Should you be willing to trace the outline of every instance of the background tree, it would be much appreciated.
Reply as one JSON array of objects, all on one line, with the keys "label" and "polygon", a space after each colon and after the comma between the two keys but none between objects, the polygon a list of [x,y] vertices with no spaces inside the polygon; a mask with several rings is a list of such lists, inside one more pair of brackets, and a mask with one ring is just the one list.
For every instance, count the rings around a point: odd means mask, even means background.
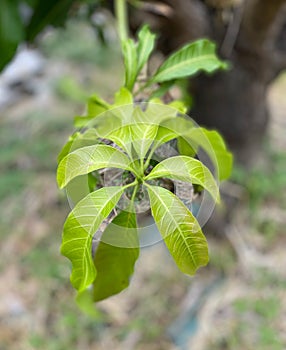
[{"label": "background tree", "polygon": [[269,85],[286,66],[286,17],[285,0],[175,0],[163,0],[159,2],[150,1],[144,5],[131,17],[134,29],[142,22],[149,22],[153,28],[160,33],[159,48],[166,54],[188,41],[203,37],[207,37],[217,42],[220,56],[230,61],[231,67],[230,71],[219,72],[211,76],[201,75],[190,81],[190,90],[194,98],[194,105],[191,113],[198,123],[210,127],[214,127],[222,132],[235,153],[238,160],[245,164],[250,164],[260,147],[267,130],[269,115],[266,96]]}]

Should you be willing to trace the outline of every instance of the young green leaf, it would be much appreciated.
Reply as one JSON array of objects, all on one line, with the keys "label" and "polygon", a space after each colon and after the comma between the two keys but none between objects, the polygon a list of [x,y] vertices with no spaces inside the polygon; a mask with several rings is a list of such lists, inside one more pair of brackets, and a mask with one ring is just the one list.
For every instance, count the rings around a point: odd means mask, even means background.
[{"label": "young green leaf", "polygon": [[148,185],[148,191],[150,199],[151,209],[156,225],[177,265],[181,271],[192,276],[199,267],[207,265],[209,259],[207,242],[202,232],[198,223],[192,214],[174,194],[162,187],[152,186]]},{"label": "young green leaf", "polygon": [[178,137],[177,140],[177,148],[181,156],[182,155],[191,157],[195,157],[195,156],[197,152],[197,147],[194,147],[194,145],[190,145],[190,143],[183,137]]},{"label": "young green leaf", "polygon": [[227,179],[231,175],[233,158],[231,153],[228,151],[224,141],[221,135],[216,131],[212,130],[208,130],[204,128],[194,128],[184,135],[187,137],[195,147],[201,147],[208,155],[216,167],[218,179],[221,181]]},{"label": "young green leaf", "polygon": [[150,29],[149,29],[148,25],[144,25],[140,31],[139,32],[138,37],[139,39],[137,51],[138,61],[138,73],[139,73],[147,62],[151,53],[153,52],[155,41],[156,35],[151,33]]},{"label": "young green leaf", "polygon": [[210,193],[214,200],[219,201],[219,190],[214,178],[208,168],[202,164],[199,160],[186,156],[176,156],[164,160],[155,166],[150,173],[144,180],[151,180],[157,178],[166,177],[171,179],[189,182],[200,185]]},{"label": "young green leaf", "polygon": [[80,175],[84,175],[96,170],[107,167],[121,168],[122,169],[133,170],[129,167],[130,161],[126,155],[117,149],[110,146],[104,145],[95,145],[81,148],[70,153],[62,160],[58,167],[57,174],[57,179],[59,187],[62,188],[66,186],[69,181],[76,177]]},{"label": "young green leaf", "polygon": [[137,57],[137,53],[136,46],[133,40],[131,39],[127,39],[122,42],[122,47],[124,59],[125,69],[125,87],[131,91],[133,90],[134,85],[136,78],[138,74]]},{"label": "young green leaf", "polygon": [[199,71],[202,70],[210,73],[218,69],[227,69],[227,64],[218,58],[215,52],[215,44],[206,39],[202,39],[194,42],[185,46],[170,56],[159,68],[151,79],[151,82],[163,82],[179,78],[187,77],[195,74]]},{"label": "young green leaf", "polygon": [[94,116],[98,115],[103,112],[111,108],[111,105],[109,104],[104,100],[96,94],[94,94],[90,96],[87,103],[87,114],[90,116]]},{"label": "young green leaf", "polygon": [[194,155],[194,151],[197,151],[200,146],[210,158],[216,168],[217,176],[220,181],[227,179],[230,176],[232,168],[232,154],[228,151],[222,136],[217,132],[208,130],[204,128],[196,128],[191,120],[180,117],[174,118],[170,118],[162,121],[154,138],[154,149],[162,144],[178,137],[178,148],[181,154],[190,156]]},{"label": "young green leaf", "polygon": [[93,295],[94,301],[99,301],[118,293],[128,287],[130,278],[134,271],[134,265],[139,256],[139,244],[136,227],[136,214],[133,212],[128,212],[122,211],[117,215],[104,231],[95,253],[94,262],[97,272],[96,278],[93,284]]},{"label": "young green leaf", "polygon": [[72,135],[64,146],[60,152],[58,156],[58,163],[60,163],[63,158],[68,154],[75,150],[86,146],[90,146],[95,144],[98,143],[97,136],[95,130],[91,128],[92,129],[88,129],[85,133],[77,132]]},{"label": "young green leaf", "polygon": [[77,204],[69,215],[64,225],[63,233],[63,237],[61,249],[62,254],[71,260],[72,264],[71,284],[80,292],[92,284],[96,276],[96,268],[95,268],[92,256],[92,240],[94,234],[98,229],[103,220],[108,216],[119,200],[123,192],[123,187],[104,187],[88,195]]},{"label": "young green leaf", "polygon": [[113,106],[119,106],[133,104],[133,96],[129,90],[123,87],[121,87],[119,91],[115,93],[115,102]]}]

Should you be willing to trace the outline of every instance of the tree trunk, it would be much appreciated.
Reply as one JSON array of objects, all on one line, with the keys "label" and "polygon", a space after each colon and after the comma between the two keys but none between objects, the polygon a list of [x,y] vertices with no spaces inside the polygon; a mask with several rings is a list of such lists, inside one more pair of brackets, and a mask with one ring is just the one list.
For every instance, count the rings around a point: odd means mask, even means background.
[{"label": "tree trunk", "polygon": [[[152,27],[160,33],[159,48],[166,54],[187,42],[202,37],[208,37],[217,42],[220,56],[230,61],[232,67],[229,71],[217,73],[211,76],[200,75],[190,81],[190,90],[194,97],[194,107],[191,112],[194,119],[201,125],[217,129],[222,133],[235,155],[237,160],[247,165],[256,157],[267,129],[269,114],[266,97],[268,86],[281,70],[286,68],[286,46],[284,42],[286,21],[284,7],[286,0],[167,0],[163,0],[164,7],[159,8],[157,2],[153,6],[153,12],[149,8],[143,21],[150,21]],[[133,18],[135,24],[138,19],[135,14]]]}]

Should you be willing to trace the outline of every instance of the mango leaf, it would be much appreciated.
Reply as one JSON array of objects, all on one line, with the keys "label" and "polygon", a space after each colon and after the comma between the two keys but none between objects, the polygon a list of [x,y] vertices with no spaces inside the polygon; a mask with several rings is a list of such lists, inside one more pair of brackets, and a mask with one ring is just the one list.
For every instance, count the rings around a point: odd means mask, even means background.
[{"label": "mango leaf", "polygon": [[201,128],[196,128],[191,120],[180,117],[174,118],[170,118],[162,121],[158,128],[156,136],[154,138],[154,149],[167,142],[178,137],[178,147],[180,154],[184,155],[193,156],[197,151],[200,146],[203,149],[212,161],[216,169],[218,179],[221,181],[227,179],[231,175],[233,158],[231,153],[228,150],[222,137],[218,132]]},{"label": "mango leaf", "polygon": [[148,25],[144,25],[140,31],[139,32],[138,36],[139,40],[137,49],[138,63],[138,73],[139,73],[147,62],[151,53],[152,53],[154,47],[156,35],[151,33],[150,29],[149,29]]},{"label": "mango leaf", "polygon": [[95,145],[81,148],[70,153],[61,161],[58,167],[57,174],[57,179],[59,187],[62,188],[66,186],[70,180],[80,175],[84,175],[96,170],[107,167],[121,168],[122,169],[133,170],[129,167],[130,161],[127,156],[120,151],[110,146],[102,145]]},{"label": "mango leaf", "polygon": [[199,160],[186,156],[175,156],[170,158],[169,158],[162,161],[153,168],[149,175],[146,176],[144,180],[150,180],[163,177],[182,181],[189,182],[200,185],[209,192],[215,201],[219,201],[219,190],[214,178],[208,168],[202,164]]},{"label": "mango leaf", "polygon": [[89,129],[84,133],[77,132],[70,136],[68,141],[63,147],[58,156],[58,163],[60,163],[63,158],[68,154],[75,150],[86,146],[90,146],[95,144],[98,143],[97,136],[94,129]]},{"label": "mango leaf", "polygon": [[[137,154],[140,159],[144,159],[145,155],[152,144],[155,137],[157,133],[158,126],[156,123],[152,123],[152,119],[149,121],[148,114],[139,107],[135,107],[133,118],[134,122],[131,126],[132,140],[133,146]],[[154,118],[155,120],[155,115]]]},{"label": "mango leaf", "polygon": [[80,310],[87,315],[95,320],[102,321],[102,319],[103,315],[101,313],[95,306],[92,294],[92,290],[90,289],[86,289],[81,292],[78,293],[76,297],[76,303]]},{"label": "mango leaf", "polygon": [[178,137],[177,140],[177,147],[180,154],[181,155],[192,157],[194,157],[197,153],[197,148],[192,145],[192,147],[190,144],[186,139],[182,137]]},{"label": "mango leaf", "polygon": [[232,167],[233,159],[232,154],[228,151],[224,141],[221,135],[217,131],[209,130],[202,128],[194,128],[184,135],[191,140],[191,144],[196,147],[201,147],[208,155],[216,167],[218,179],[221,181],[226,179],[230,177],[232,171]]},{"label": "mango leaf", "polygon": [[110,109],[112,106],[95,94],[94,94],[88,98],[87,105],[87,115],[80,116],[76,116],[74,119],[74,126],[78,128],[81,128],[86,126],[96,117],[100,115]]},{"label": "mango leaf", "polygon": [[137,60],[137,55],[136,46],[133,40],[131,39],[127,39],[122,42],[122,47],[124,59],[125,71],[125,87],[131,91],[133,90],[134,84],[138,73]]},{"label": "mango leaf", "polygon": [[150,97],[150,101],[155,98],[159,98],[163,96],[172,88],[176,81],[175,80],[171,80],[160,84],[156,89],[156,90],[151,93]]},{"label": "mango leaf", "polygon": [[207,264],[209,259],[208,254],[208,248],[206,239],[202,232],[198,223],[192,214],[185,206],[174,194],[162,187],[152,186],[148,185],[148,191],[150,199],[151,209],[156,225],[177,265],[182,272],[191,275],[195,274],[195,273],[198,268]]},{"label": "mango leaf", "polygon": [[108,217],[108,216],[119,200],[123,192],[123,187],[104,187],[88,195],[78,203],[69,215],[64,225],[61,253],[72,261],[72,267],[71,282],[75,289],[76,289],[80,292],[87,288],[91,284],[92,284],[96,276],[96,268],[95,268],[92,256],[92,242],[93,236],[98,229],[103,220]]},{"label": "mango leaf", "polygon": [[94,262],[97,272],[96,278],[93,284],[93,297],[94,301],[99,301],[118,293],[128,287],[130,278],[134,271],[134,265],[139,256],[139,242],[137,234],[136,214],[131,211],[127,212],[123,211],[117,215],[104,231],[95,253]]},{"label": "mango leaf", "polygon": [[133,96],[129,90],[123,87],[121,87],[119,91],[115,93],[115,101],[114,106],[119,106],[133,104]]},{"label": "mango leaf", "polygon": [[206,39],[202,39],[194,42],[185,46],[176,52],[171,55],[158,69],[151,80],[151,82],[163,82],[179,78],[187,77],[195,74],[199,71],[202,70],[210,73],[218,69],[227,69],[227,64],[219,59],[216,55],[215,50],[215,44]]},{"label": "mango leaf", "polygon": [[104,111],[105,111],[111,108],[111,105],[109,104],[101,98],[96,94],[94,94],[88,98],[87,107],[87,114],[90,116],[94,116],[98,115]]}]

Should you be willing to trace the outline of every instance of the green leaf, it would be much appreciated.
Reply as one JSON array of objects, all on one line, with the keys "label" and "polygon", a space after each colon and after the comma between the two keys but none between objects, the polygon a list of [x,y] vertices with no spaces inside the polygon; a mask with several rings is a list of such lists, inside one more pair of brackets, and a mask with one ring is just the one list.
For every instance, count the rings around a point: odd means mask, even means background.
[{"label": "green leaf", "polygon": [[60,163],[63,158],[68,154],[75,150],[86,146],[90,146],[95,144],[98,143],[97,136],[94,129],[89,129],[84,133],[77,132],[70,136],[68,141],[64,146],[60,152],[58,156],[58,163]]},{"label": "green leaf", "polygon": [[197,149],[190,145],[190,144],[186,139],[182,137],[178,137],[177,140],[177,147],[180,154],[181,155],[192,157],[193,157],[196,155],[197,151]]},{"label": "green leaf", "polygon": [[73,0],[63,0],[59,1],[57,0],[41,1],[39,0],[34,7],[34,11],[32,16],[27,26],[26,31],[26,39],[29,41],[33,41],[36,37],[43,29],[49,25],[59,26],[64,23],[68,15],[70,9],[74,2]]},{"label": "green leaf", "polygon": [[224,180],[230,177],[232,171],[232,167],[233,159],[232,154],[228,151],[224,141],[221,135],[217,131],[209,130],[202,128],[194,128],[185,134],[195,148],[200,147],[206,152],[212,161],[215,167],[217,172],[217,176],[220,181]]},{"label": "green leaf", "polygon": [[96,94],[94,94],[88,98],[87,107],[87,114],[90,116],[96,116],[107,110],[111,108],[111,105],[109,104],[101,98]]},{"label": "green leaf", "polygon": [[133,104],[133,96],[130,91],[123,87],[121,87],[121,89],[117,92],[115,94],[115,101],[114,106],[119,106]]},{"label": "green leaf", "polygon": [[186,156],[176,156],[169,158],[162,161],[154,167],[148,176],[145,177],[144,181],[151,180],[157,178],[166,177],[171,179],[189,182],[200,185],[205,189],[211,194],[215,201],[219,201],[219,190],[215,180],[212,175],[208,168],[202,164],[199,160]]},{"label": "green leaf", "polygon": [[81,292],[78,293],[76,297],[76,303],[82,312],[84,313],[95,320],[99,320],[98,321],[102,320],[102,315],[98,309],[96,309],[93,299],[92,292],[90,289],[86,289]]},{"label": "green leaf", "polygon": [[112,107],[112,106],[95,94],[94,94],[88,98],[87,107],[87,115],[81,116],[76,116],[74,119],[74,126],[78,128],[81,128],[86,126],[93,121],[95,117],[97,117],[101,115]]},{"label": "green leaf", "polygon": [[131,170],[130,166],[130,161],[127,156],[120,151],[110,146],[102,145],[95,145],[81,148],[70,153],[62,160],[58,167],[57,174],[57,179],[59,187],[62,188],[66,186],[70,180],[80,175],[84,175],[96,170],[103,168],[110,167],[119,168],[124,169]]},{"label": "green leaf", "polygon": [[96,276],[96,269],[93,262],[92,253],[92,242],[93,236],[98,229],[103,220],[109,215],[119,200],[123,192],[123,187],[104,187],[88,195],[78,203],[69,215],[64,225],[61,253],[72,261],[72,265],[71,284],[80,292],[87,288],[91,284],[92,284]]},{"label": "green leaf", "polygon": [[171,80],[160,84],[156,89],[155,92],[154,90],[150,96],[150,99],[157,98],[159,98],[163,96],[172,88],[176,81],[175,80]]},{"label": "green leaf", "polygon": [[134,271],[134,265],[139,256],[139,244],[136,227],[136,214],[133,212],[128,212],[122,211],[117,215],[104,231],[97,249],[95,253],[94,262],[97,271],[97,275],[93,285],[93,295],[94,301],[99,301],[118,293],[128,287],[130,278]]},{"label": "green leaf", "polygon": [[199,71],[202,70],[210,73],[218,69],[227,69],[227,64],[217,58],[215,51],[215,44],[206,39],[202,39],[194,42],[185,46],[170,56],[159,68],[150,82],[163,82],[179,78],[190,76],[195,74]]},{"label": "green leaf", "polygon": [[151,53],[153,52],[155,41],[156,35],[151,33],[150,29],[149,29],[148,25],[144,25],[140,31],[139,32],[138,37],[139,39],[137,51],[138,61],[138,73],[139,73],[147,62]]},{"label": "green leaf", "polygon": [[134,122],[131,126],[130,130],[132,134],[132,144],[139,158],[140,159],[144,159],[145,155],[152,144],[155,137],[157,133],[158,126],[156,123],[152,123],[152,119],[149,121],[148,114],[144,111],[142,111],[140,107],[135,107],[133,118]]},{"label": "green leaf", "polygon": [[19,5],[18,1],[5,0],[1,0],[0,5],[0,67],[0,71],[4,68],[7,63],[11,60],[16,52],[18,45],[23,38],[24,30],[19,11]]},{"label": "green leaf", "polygon": [[178,148],[181,154],[191,156],[201,147],[209,157],[213,163],[217,174],[217,178],[221,181],[229,178],[232,170],[232,165],[233,159],[232,155],[228,150],[222,137],[218,132],[201,128],[196,128],[191,120],[181,117],[172,118],[172,117],[161,122],[156,135],[154,138],[154,150],[162,144],[172,140],[173,139],[178,138]]},{"label": "green leaf", "polygon": [[207,242],[196,219],[192,214],[174,194],[164,188],[155,186],[148,186],[148,191],[150,199],[151,209],[156,225],[177,265],[182,272],[191,275],[195,274],[195,273],[198,268],[207,264],[209,259]]},{"label": "green leaf", "polygon": [[122,47],[124,59],[125,71],[125,87],[131,91],[133,90],[134,84],[138,73],[137,58],[137,53],[136,46],[133,40],[131,39],[127,39],[122,42]]}]

